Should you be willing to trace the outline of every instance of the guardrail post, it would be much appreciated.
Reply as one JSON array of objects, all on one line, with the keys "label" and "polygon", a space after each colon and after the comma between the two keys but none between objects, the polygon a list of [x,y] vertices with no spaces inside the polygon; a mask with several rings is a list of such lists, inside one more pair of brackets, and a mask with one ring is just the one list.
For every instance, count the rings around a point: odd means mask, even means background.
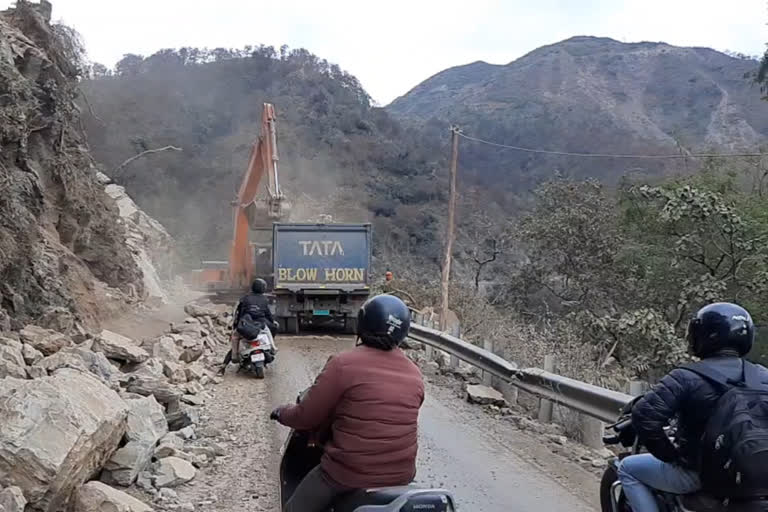
[{"label": "guardrail post", "polygon": [[582,443],[592,449],[599,449],[604,447],[603,439],[604,431],[604,423],[597,419],[585,415],[581,415]]},{"label": "guardrail post", "polygon": [[518,389],[508,382],[502,381],[501,379],[497,379],[498,385],[498,389],[502,394],[507,402],[511,406],[517,404],[518,398]]},{"label": "guardrail post", "polygon": [[[553,405],[551,401],[544,399],[540,399],[539,408],[538,421],[544,423],[551,423],[552,419]],[[548,372],[554,373],[555,363],[555,355],[546,355],[544,361],[544,365],[543,369]]]},{"label": "guardrail post", "polygon": [[[493,383],[493,374],[484,371],[482,377],[483,385],[491,387]],[[483,348],[487,351],[493,353],[494,347],[493,340],[490,338],[486,338],[483,342]]]},{"label": "guardrail post", "polygon": [[[430,344],[425,344],[425,354],[428,361],[434,361],[434,349]],[[427,326],[433,329],[437,328],[436,327],[436,323],[433,318],[432,320],[427,320],[426,324],[428,324]]]},{"label": "guardrail post", "polygon": [[[455,369],[459,367],[459,358],[454,355],[450,355],[450,368]],[[450,334],[455,337],[460,339],[460,328],[458,324],[452,326]]]}]

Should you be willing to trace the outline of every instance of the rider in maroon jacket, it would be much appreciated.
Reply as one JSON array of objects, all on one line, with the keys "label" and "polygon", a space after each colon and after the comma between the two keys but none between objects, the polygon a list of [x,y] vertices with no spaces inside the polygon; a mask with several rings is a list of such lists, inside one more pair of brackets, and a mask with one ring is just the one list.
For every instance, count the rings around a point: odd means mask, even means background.
[{"label": "rider in maroon jacket", "polygon": [[417,428],[419,410],[424,400],[424,386],[420,369],[397,347],[407,336],[410,325],[410,311],[400,299],[390,295],[380,295],[365,302],[358,315],[358,335],[362,344],[353,349],[331,357],[304,400],[299,405],[279,407],[272,414],[272,418],[287,426],[298,430],[311,431],[331,424],[331,439],[326,445],[321,463],[306,476],[284,508],[284,512],[323,512],[337,496],[356,489],[404,485],[408,484],[415,478],[418,443]]}]

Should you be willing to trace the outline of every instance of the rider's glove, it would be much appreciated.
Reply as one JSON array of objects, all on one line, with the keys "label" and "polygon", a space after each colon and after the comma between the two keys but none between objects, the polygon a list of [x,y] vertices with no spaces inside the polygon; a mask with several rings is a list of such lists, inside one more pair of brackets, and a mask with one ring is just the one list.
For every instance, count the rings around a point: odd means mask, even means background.
[{"label": "rider's glove", "polygon": [[271,412],[270,417],[271,420],[279,421],[280,410],[278,407]]}]

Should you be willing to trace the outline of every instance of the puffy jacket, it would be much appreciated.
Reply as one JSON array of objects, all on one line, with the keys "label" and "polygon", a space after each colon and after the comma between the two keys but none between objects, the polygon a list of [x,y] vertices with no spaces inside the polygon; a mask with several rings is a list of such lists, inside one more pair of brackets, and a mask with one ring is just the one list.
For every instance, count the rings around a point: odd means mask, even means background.
[{"label": "puffy jacket", "polygon": [[[699,469],[699,441],[703,434],[706,423],[722,393],[715,384],[697,374],[678,367],[662,378],[656,386],[634,405],[632,412],[632,421],[639,438],[651,454],[665,462],[674,462],[693,469]],[[737,381],[743,379],[743,368],[742,359],[737,357],[714,357],[705,360],[710,366],[729,379]],[[676,416],[678,420],[678,429],[676,437],[679,449],[674,446],[665,434],[663,428]],[[760,365],[762,380],[768,386],[768,370]]]},{"label": "puffy jacket", "polygon": [[261,323],[270,327],[274,322],[267,297],[262,294],[249,293],[241,298],[239,302],[234,316],[233,329],[235,329],[240,319],[244,315],[249,315],[254,323]]},{"label": "puffy jacket", "polygon": [[296,430],[315,431],[330,423],[331,438],[326,444],[321,466],[330,478],[343,486],[354,489],[403,485],[410,483],[415,478],[418,443],[418,414],[424,399],[424,386],[420,369],[399,349],[385,351],[363,346],[330,357],[316,381],[300,404],[281,408],[279,412],[279,422]]}]

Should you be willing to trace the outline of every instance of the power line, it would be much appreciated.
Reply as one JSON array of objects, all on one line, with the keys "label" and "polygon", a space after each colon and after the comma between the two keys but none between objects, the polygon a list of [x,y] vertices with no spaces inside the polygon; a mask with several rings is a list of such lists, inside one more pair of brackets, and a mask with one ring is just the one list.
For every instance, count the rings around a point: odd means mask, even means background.
[{"label": "power line", "polygon": [[699,154],[693,153],[687,154],[665,155],[642,155],[620,154],[592,153],[569,152],[539,149],[503,144],[469,136],[458,130],[458,135],[465,139],[476,142],[496,147],[532,153],[564,156],[579,157],[606,158],[639,159],[675,159],[698,158],[719,158],[750,157],[759,157],[768,156],[768,153],[743,153],[721,154]]}]

